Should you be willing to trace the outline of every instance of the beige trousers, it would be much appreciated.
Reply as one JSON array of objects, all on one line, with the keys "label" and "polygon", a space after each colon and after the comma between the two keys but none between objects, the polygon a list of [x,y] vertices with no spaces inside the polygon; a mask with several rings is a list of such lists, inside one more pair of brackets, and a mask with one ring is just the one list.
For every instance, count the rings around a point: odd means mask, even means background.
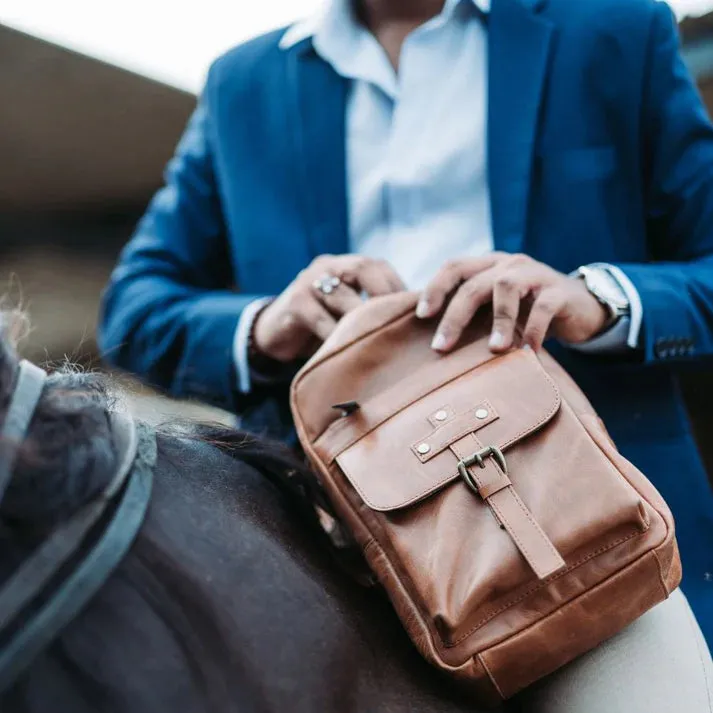
[{"label": "beige trousers", "polygon": [[713,664],[709,650],[685,597],[680,590],[675,590],[669,599],[657,606],[610,640],[524,692],[513,709],[528,713],[713,713]]}]

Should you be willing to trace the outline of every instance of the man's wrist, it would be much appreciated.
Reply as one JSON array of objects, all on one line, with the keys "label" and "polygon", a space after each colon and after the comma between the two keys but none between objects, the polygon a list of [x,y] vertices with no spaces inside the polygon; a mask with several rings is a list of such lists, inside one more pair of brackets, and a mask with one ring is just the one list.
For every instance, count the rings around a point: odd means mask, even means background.
[{"label": "man's wrist", "polygon": [[587,265],[579,267],[575,274],[578,278],[582,279],[586,288],[592,296],[605,310],[607,317],[604,324],[594,337],[604,332],[614,326],[621,318],[630,316],[630,304],[626,293],[621,286],[618,281],[604,265]]},{"label": "man's wrist", "polygon": [[275,299],[268,299],[261,304],[254,314],[247,337],[246,353],[251,383],[259,386],[268,387],[287,384],[293,379],[303,362],[298,360],[286,362],[274,358],[264,353],[259,347],[255,339],[255,332],[260,316],[272,303]]},{"label": "man's wrist", "polygon": [[256,328],[261,315],[272,303],[272,300],[266,300],[258,309],[254,314],[247,338],[247,356],[249,368],[254,372],[264,377],[269,378],[277,375],[284,370],[284,364],[262,352],[256,342],[255,335]]},{"label": "man's wrist", "polygon": [[[607,263],[596,263],[582,267],[586,270],[594,270],[602,272],[611,279],[617,290],[617,300],[621,306],[628,306],[628,309],[619,310],[614,319],[585,342],[574,344],[567,344],[571,349],[586,353],[619,353],[627,350],[635,345],[635,341],[631,337],[633,329],[637,331],[640,323],[640,301],[635,290],[633,292],[624,285],[617,269]],[[570,274],[573,278],[578,276],[582,268]],[[623,293],[625,299],[620,299]]]},{"label": "man's wrist", "polygon": [[238,389],[240,393],[247,394],[251,392],[253,384],[253,376],[248,358],[248,339],[254,323],[256,314],[265,306],[269,304],[274,298],[270,297],[262,297],[254,300],[245,307],[239,317],[234,336],[233,345],[233,354],[236,371]]}]

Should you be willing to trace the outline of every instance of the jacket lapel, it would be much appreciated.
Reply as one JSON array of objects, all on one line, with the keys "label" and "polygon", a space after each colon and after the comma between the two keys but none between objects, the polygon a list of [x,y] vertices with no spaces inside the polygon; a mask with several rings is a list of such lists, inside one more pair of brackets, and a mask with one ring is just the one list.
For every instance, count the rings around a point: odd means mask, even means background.
[{"label": "jacket lapel", "polygon": [[514,253],[522,249],[526,224],[534,146],[542,96],[548,63],[553,24],[534,13],[539,0],[494,0],[488,19],[489,49],[488,166],[494,242],[496,249]]},{"label": "jacket lapel", "polygon": [[294,122],[295,155],[298,184],[297,188],[302,203],[311,258],[324,253],[339,254],[348,252],[348,225],[347,212],[345,114],[347,82],[315,53],[309,40],[305,40],[290,50],[288,82]]}]

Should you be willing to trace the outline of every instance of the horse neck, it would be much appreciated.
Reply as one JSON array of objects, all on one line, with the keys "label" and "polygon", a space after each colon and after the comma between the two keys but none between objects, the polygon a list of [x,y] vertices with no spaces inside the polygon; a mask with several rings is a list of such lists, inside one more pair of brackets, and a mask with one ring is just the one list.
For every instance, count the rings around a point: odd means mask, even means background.
[{"label": "horse neck", "polygon": [[32,686],[36,713],[55,712],[57,700],[72,701],[71,710],[81,712],[92,691],[97,698],[87,710],[148,711],[159,713],[211,711],[372,711],[473,712],[473,706],[447,699],[441,680],[416,653],[380,592],[362,589],[340,572],[315,538],[311,536],[280,492],[252,467],[201,442],[162,437],[151,505],[144,527],[129,556],[89,606],[31,672],[26,684]]}]

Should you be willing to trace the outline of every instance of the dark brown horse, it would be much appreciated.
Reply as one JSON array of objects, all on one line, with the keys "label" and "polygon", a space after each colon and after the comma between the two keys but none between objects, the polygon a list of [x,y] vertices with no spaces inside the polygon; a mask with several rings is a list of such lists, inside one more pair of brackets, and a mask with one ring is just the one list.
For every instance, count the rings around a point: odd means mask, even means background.
[{"label": "dark brown horse", "polygon": [[[415,653],[386,601],[377,590],[360,587],[336,565],[320,533],[288,488],[279,485],[295,464],[280,448],[234,431],[204,428],[200,433],[161,432],[157,438],[158,453],[151,500],[143,525],[130,551],[89,603],[0,699],[2,713],[94,713],[98,711],[162,713],[304,711],[309,713],[363,711],[475,712],[477,708],[465,701]],[[51,375],[36,411],[0,510],[0,586],[47,534],[105,487],[119,459],[107,414],[113,405],[102,378],[67,372]],[[0,423],[8,406],[18,362],[7,340],[0,341]]]}]

